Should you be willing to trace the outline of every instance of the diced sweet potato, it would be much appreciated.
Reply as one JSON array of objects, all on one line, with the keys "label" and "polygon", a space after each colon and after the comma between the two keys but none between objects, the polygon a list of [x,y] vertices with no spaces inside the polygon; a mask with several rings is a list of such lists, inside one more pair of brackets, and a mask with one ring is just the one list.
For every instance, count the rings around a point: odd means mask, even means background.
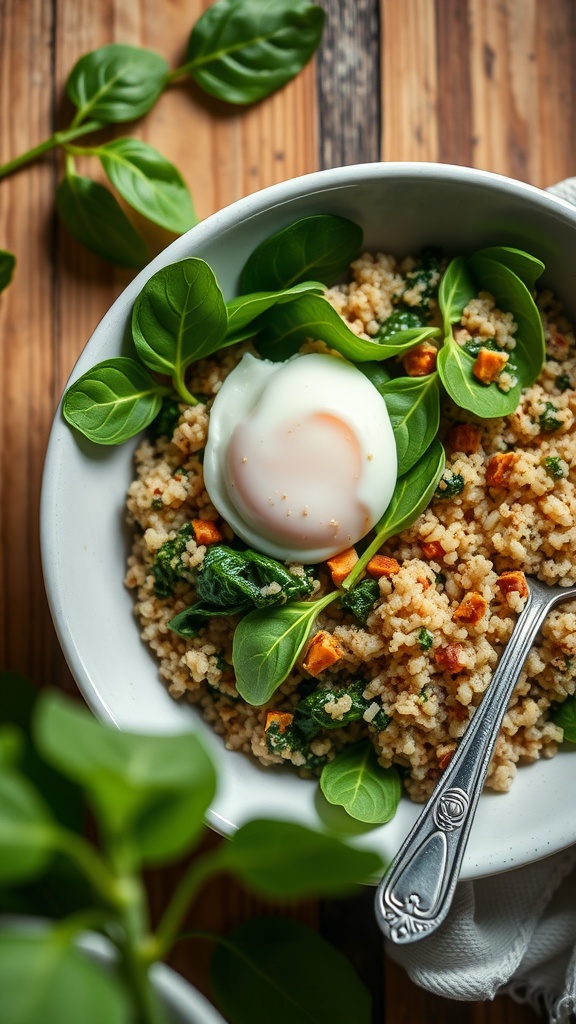
[{"label": "diced sweet potato", "polygon": [[517,592],[522,597],[528,597],[528,588],[524,573],[519,570],[510,570],[502,573],[497,580],[497,584],[503,595],[505,596],[512,592]]},{"label": "diced sweet potato", "polygon": [[486,348],[481,348],[475,361],[472,368],[473,375],[482,383],[489,384],[495,381],[508,361],[509,357],[507,353],[494,351]]},{"label": "diced sweet potato", "polygon": [[450,762],[454,755],[456,748],[446,751],[439,757],[438,762],[438,766],[441,771],[444,771]]},{"label": "diced sweet potato", "polygon": [[441,543],[437,541],[432,541],[430,542],[421,542],[421,546],[424,557],[428,560],[436,560],[444,558],[445,552]]},{"label": "diced sweet potato", "polygon": [[384,577],[389,578],[400,571],[400,563],[394,558],[381,555],[376,555],[371,558],[366,567],[366,571],[372,578],[377,579]]},{"label": "diced sweet potato", "polygon": [[313,636],[308,646],[303,664],[303,669],[313,676],[317,676],[341,659],[343,654],[342,648],[334,636],[326,631],[320,631]]},{"label": "diced sweet potato", "polygon": [[466,665],[463,657],[464,653],[464,648],[462,644],[458,643],[452,643],[436,649],[434,653],[434,661],[439,668],[452,674],[456,674],[466,668]]},{"label": "diced sweet potato", "polygon": [[351,547],[327,560],[327,566],[330,571],[334,585],[339,586],[348,575],[358,560],[358,556],[355,548]]},{"label": "diced sweet potato", "polygon": [[513,452],[498,453],[491,457],[487,465],[486,472],[486,482],[488,486],[504,486],[508,483],[512,469],[517,459],[517,453]]},{"label": "diced sweet potato", "polygon": [[223,536],[216,523],[208,520],[196,519],[192,519],[192,525],[196,542],[200,545],[207,545],[223,542]]},{"label": "diced sweet potato", "polygon": [[437,352],[436,347],[427,342],[423,342],[407,352],[402,359],[403,366],[407,375],[411,377],[416,377],[425,376],[434,372],[436,368]]},{"label": "diced sweet potato", "polygon": [[453,613],[454,620],[469,624],[476,624],[483,616],[488,606],[488,602],[482,595],[477,592],[470,591],[466,593],[463,599]]},{"label": "diced sweet potato", "polygon": [[267,732],[272,725],[276,725],[278,733],[283,734],[290,725],[292,724],[294,716],[290,712],[274,711],[269,711],[266,716],[265,727],[265,732]]},{"label": "diced sweet potato", "polygon": [[448,447],[453,451],[457,451],[466,454],[474,454],[478,452],[480,445],[481,432],[479,427],[473,424],[462,423],[454,426],[449,433],[447,440]]}]

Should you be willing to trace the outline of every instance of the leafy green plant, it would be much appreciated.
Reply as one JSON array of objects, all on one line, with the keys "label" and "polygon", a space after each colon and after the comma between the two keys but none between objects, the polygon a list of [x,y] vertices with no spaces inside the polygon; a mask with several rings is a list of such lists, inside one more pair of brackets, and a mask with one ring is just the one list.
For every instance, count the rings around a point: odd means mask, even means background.
[{"label": "leafy green plant", "polygon": [[12,279],[16,262],[14,255],[6,250],[0,249],[0,292],[7,288]]},{"label": "leafy green plant", "polygon": [[[150,926],[143,871],[148,864],[167,864],[196,846],[202,833],[204,816],[215,794],[216,774],[210,757],[195,733],[165,736],[123,733],[98,722],[86,709],[56,693],[43,693],[32,712],[31,738],[22,732],[23,717],[10,715],[11,701],[3,698],[0,732],[0,910],[34,912],[34,893],[56,857],[61,857],[68,866],[55,916],[40,925],[20,915],[0,921],[0,976],[3,1024],[49,1024],[72,1019],[120,1024],[162,1024],[165,1012],[149,979],[153,962],[165,958],[179,936],[188,908],[206,881],[222,871],[234,876],[253,891],[282,902],[309,895],[344,895],[382,869],[379,857],[293,823],[261,820],[248,822],[218,848],[196,856],[184,870],[154,932]],[[337,968],[342,1005],[358,1007],[353,1018],[363,1024],[370,1020],[368,995],[349,965],[318,936],[286,919],[276,917],[250,921],[227,936],[197,934],[218,944],[212,967],[215,999],[237,1024],[266,1019],[254,1015],[254,995],[247,984],[257,971],[259,988],[274,992],[274,1019],[290,1020],[299,997],[294,992],[293,976],[308,976],[310,949],[315,951],[314,965],[320,972],[310,985],[307,1019],[320,1024],[332,990],[330,978]],[[60,822],[59,798],[68,796],[67,786],[85,797],[98,829],[98,844]],[[78,941],[86,930],[103,934],[114,948],[118,970],[108,971],[86,955]],[[65,893],[75,872],[88,881],[84,896],[70,913]],[[1,695],[26,687],[25,681],[4,673],[0,678]],[[27,769],[28,746],[35,754],[42,793]],[[241,964],[244,982],[238,988],[223,983],[223,971],[239,974]],[[348,1018],[341,1009],[332,1018],[343,1024]]]},{"label": "leafy green plant", "polygon": [[572,743],[576,743],[576,697],[570,696],[552,713],[552,721],[563,729],[564,735],[564,740]]},{"label": "leafy green plant", "polygon": [[424,453],[437,435],[440,423],[440,384],[436,372],[420,377],[397,377],[382,386],[381,391],[384,398],[394,433],[398,459],[398,472],[400,476],[409,471]]},{"label": "leafy green plant", "polygon": [[188,43],[185,64],[172,70],[164,56],[149,49],[118,43],[108,44],[81,57],[68,75],[65,90],[76,111],[68,128],[52,134],[48,139],[0,167],[0,179],[16,171],[58,146],[65,152],[65,174],[56,191],[56,207],[64,226],[79,242],[104,259],[128,268],[141,268],[149,258],[148,246],[109,188],[77,173],[74,160],[78,156],[98,158],[108,179],[126,204],[145,218],[178,235],[198,222],[190,193],[177,168],[151,146],[137,139],[121,138],[98,145],[80,146],[76,140],[112,125],[134,121],[148,113],[171,83],[189,75],[203,91],[231,104],[254,104],[291,80],[310,59],[320,43],[325,17],[323,9],[305,0],[216,0],[194,25]]}]

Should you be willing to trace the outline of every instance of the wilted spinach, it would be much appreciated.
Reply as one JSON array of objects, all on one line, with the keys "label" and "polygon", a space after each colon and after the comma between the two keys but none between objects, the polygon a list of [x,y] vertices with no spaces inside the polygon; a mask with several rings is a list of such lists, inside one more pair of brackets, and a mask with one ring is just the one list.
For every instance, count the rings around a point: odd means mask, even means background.
[{"label": "wilted spinach", "polygon": [[380,592],[378,583],[375,579],[369,578],[365,578],[358,583],[354,588],[341,595],[341,606],[343,610],[351,612],[358,620],[362,625],[366,624],[369,614],[378,598]]},{"label": "wilted spinach", "polygon": [[554,710],[551,716],[552,720],[555,724],[563,729],[564,736],[564,740],[571,743],[576,743],[576,697],[570,696]]},{"label": "wilted spinach", "polygon": [[215,544],[208,548],[196,576],[196,602],[173,618],[169,624],[170,628],[179,635],[185,637],[193,636],[206,617],[222,615],[239,615],[255,609],[273,607],[284,604],[288,601],[305,597],[313,591],[313,579],[310,571],[300,575],[293,573],[282,563],[251,549],[237,551],[223,544]]}]

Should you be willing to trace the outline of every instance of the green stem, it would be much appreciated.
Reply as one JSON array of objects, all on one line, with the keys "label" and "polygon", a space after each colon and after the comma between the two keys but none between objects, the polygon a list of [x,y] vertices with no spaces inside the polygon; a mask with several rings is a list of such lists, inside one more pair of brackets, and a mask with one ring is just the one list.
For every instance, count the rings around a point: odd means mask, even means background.
[{"label": "green stem", "polygon": [[208,854],[191,862],[175,890],[156,931],[156,956],[160,959],[164,959],[174,943],[192,901],[202,884],[220,870],[218,852]]},{"label": "green stem", "polygon": [[176,371],[172,379],[173,385],[179,396],[185,403],[194,406],[199,403],[199,400],[189,391],[184,382],[183,375],[180,371]]},{"label": "green stem", "polygon": [[46,152],[83,135],[88,134],[103,127],[100,122],[93,121],[81,126],[73,127],[64,131],[56,132],[43,142],[1,166],[0,167],[0,180],[35,160]]},{"label": "green stem", "polygon": [[117,907],[122,897],[118,887],[116,879],[109,869],[106,863],[92,845],[76,834],[60,828],[55,834],[54,847],[75,863],[82,873],[89,881],[97,892],[107,903]]}]

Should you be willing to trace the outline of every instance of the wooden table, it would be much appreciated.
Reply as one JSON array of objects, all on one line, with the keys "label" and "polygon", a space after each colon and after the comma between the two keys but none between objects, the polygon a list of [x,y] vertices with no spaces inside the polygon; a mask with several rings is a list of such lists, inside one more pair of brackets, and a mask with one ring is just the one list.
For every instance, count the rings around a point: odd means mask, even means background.
[{"label": "wooden table", "polygon": [[[174,85],[146,118],[128,130],[158,148],[180,168],[193,194],[201,218],[240,197],[275,182],[319,168],[368,160],[429,160],[471,165],[510,175],[543,187],[576,173],[576,4],[569,0],[343,0],[320,0],[329,15],[320,55],[286,88],[254,108],[236,109],[206,98],[188,84]],[[0,247],[16,252],[19,264],[13,285],[0,297],[0,608],[0,666],[30,676],[39,686],[50,682],[75,692],[57,642],[44,595],[39,561],[38,510],[43,460],[51,420],[66,378],[93,328],[132,275],[110,267],[76,244],[56,222],[53,191],[61,170],[61,156],[53,154],[0,184]],[[210,3],[205,0],[0,0],[0,160],[1,164],[69,123],[72,111],[62,92],[66,77],[77,57],[102,44],[118,41],[157,48],[177,67],[192,24]],[[492,1003],[459,1003],[430,996],[415,987],[385,955],[371,916],[371,892],[344,904],[301,904],[290,913],[318,928],[349,955],[373,991],[376,1023],[413,1024],[423,1020],[520,1024],[537,1019],[532,1012],[501,996]],[[224,931],[240,921],[269,908],[225,879],[207,888],[193,913],[194,926]],[[208,950],[184,948],[174,956],[174,964],[206,993]],[[179,867],[150,876],[152,909],[160,907]]]}]

